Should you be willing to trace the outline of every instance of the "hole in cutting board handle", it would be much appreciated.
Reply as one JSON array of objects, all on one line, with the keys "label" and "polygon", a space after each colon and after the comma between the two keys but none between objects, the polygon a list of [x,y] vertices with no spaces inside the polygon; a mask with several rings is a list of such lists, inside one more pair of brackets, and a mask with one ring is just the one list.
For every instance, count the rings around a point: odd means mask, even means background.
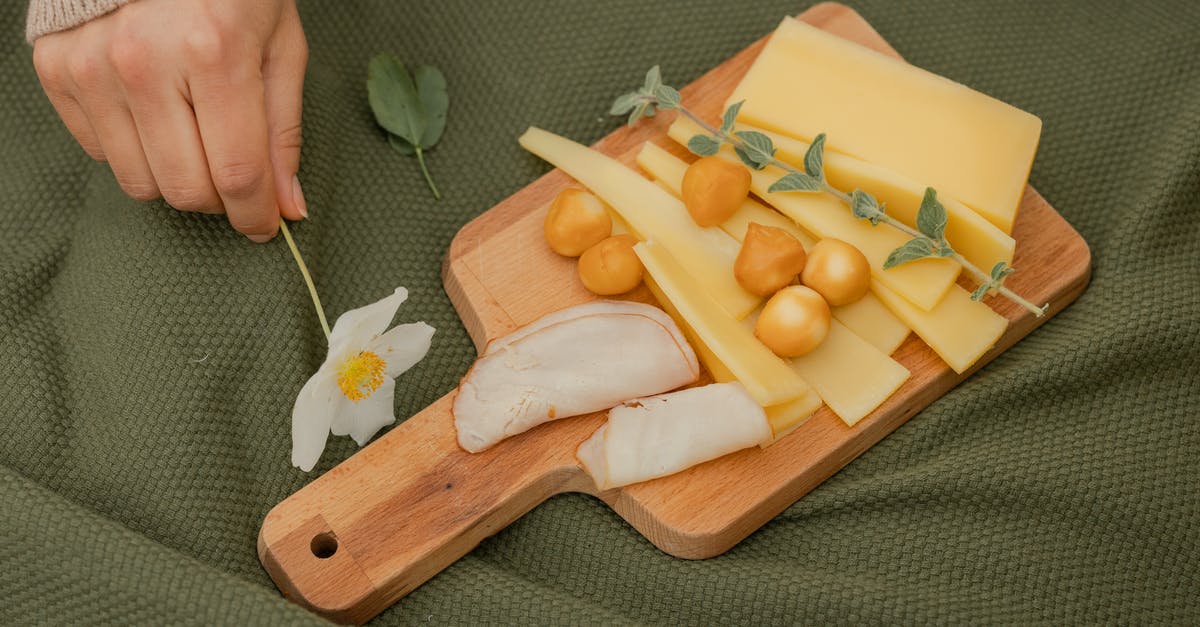
[{"label": "hole in cutting board handle", "polygon": [[338,542],[336,536],[331,532],[322,532],[313,537],[310,546],[313,555],[319,559],[326,559],[333,556],[337,552],[338,546]]}]

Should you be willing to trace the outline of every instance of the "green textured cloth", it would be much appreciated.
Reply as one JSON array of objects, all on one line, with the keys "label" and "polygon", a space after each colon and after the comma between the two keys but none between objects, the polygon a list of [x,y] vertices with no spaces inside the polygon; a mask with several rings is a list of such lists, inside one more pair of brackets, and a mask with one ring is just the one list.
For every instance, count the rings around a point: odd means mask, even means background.
[{"label": "green textured cloth", "polygon": [[[1045,124],[1032,182],[1087,240],[1094,254],[1094,282],[1078,302],[906,424],[723,557],[688,562],[663,555],[597,500],[576,494],[552,498],[382,614],[378,623],[636,623],[1200,622],[1200,54],[1200,4],[1190,0],[1154,3],[929,0],[920,2],[873,0],[854,5],[908,60],[1034,112]],[[91,162],[69,137],[38,86],[23,35],[23,2],[0,4],[0,597],[0,623],[271,624],[317,620],[281,598],[255,558],[255,535],[266,511],[313,478],[289,466],[290,409],[298,389],[323,358],[323,338],[285,244],[251,245],[219,219],[125,199],[105,166]],[[427,321],[438,329],[430,356],[399,380],[396,413],[410,416],[452,388],[474,358],[473,347],[440,286],[440,262],[459,227],[546,171],[547,166],[520,150],[514,138],[533,123],[590,143],[618,127],[606,106],[656,62],[673,84],[684,85],[805,7],[793,2],[313,2],[300,4],[312,51],[305,92],[303,180],[313,217],[294,228],[331,317],[407,286],[412,294],[398,319]],[[363,92],[367,59],[383,50],[443,69],[453,94],[448,130],[429,160],[446,198],[432,202],[414,161],[393,154],[375,126]],[[335,438],[316,471],[323,472],[356,450],[348,438]]]}]

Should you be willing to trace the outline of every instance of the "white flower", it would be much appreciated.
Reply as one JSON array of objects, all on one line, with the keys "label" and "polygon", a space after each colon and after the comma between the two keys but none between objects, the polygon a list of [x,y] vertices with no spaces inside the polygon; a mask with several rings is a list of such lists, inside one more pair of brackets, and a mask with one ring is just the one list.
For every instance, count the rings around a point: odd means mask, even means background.
[{"label": "white flower", "polygon": [[298,394],[293,410],[292,431],[293,442],[292,464],[306,472],[314,467],[324,449],[328,434],[349,435],[362,447],[378,430],[394,422],[394,378],[406,371],[422,359],[429,349],[434,329],[423,322],[405,324],[386,330],[398,308],[407,299],[407,290],[401,286],[391,295],[373,304],[343,313],[337,320],[330,334],[327,358]]}]

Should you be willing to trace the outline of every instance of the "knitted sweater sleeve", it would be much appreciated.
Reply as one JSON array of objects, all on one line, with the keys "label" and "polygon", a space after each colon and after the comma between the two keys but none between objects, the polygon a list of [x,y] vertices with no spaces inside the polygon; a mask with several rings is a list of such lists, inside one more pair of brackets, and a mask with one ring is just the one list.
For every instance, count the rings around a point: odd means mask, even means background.
[{"label": "knitted sweater sleeve", "polygon": [[31,0],[27,16],[26,37],[30,43],[44,35],[72,28],[108,13],[131,1],[129,0]]}]

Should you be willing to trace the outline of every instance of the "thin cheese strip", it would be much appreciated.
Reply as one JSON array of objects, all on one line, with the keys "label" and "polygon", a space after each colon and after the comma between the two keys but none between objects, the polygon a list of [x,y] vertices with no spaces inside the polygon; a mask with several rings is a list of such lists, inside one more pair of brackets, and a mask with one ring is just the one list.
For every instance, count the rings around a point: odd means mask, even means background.
[{"label": "thin cheese strip", "polygon": [[996,343],[1007,328],[1007,320],[982,302],[971,301],[969,291],[954,285],[940,304],[931,311],[924,311],[914,306],[905,299],[877,281],[872,281],[873,292],[953,369],[962,374]]},{"label": "thin cheese strip", "polygon": [[655,242],[640,242],[633,248],[645,267],[647,273],[657,283],[664,297],[695,332],[701,343],[710,349],[761,406],[765,407],[792,401],[812,393],[809,386],[789,365],[756,340],[751,332],[721,307],[663,246]]},{"label": "thin cheese strip", "polygon": [[[671,316],[690,342],[701,362],[716,381],[724,383],[738,381],[733,374],[687,323],[651,276],[647,275],[645,279],[646,285],[659,302],[664,310]],[[779,440],[808,420],[823,403],[818,396],[810,393],[791,401],[764,408],[773,436],[770,442],[764,443],[764,447]]]},{"label": "thin cheese strip", "polygon": [[[789,360],[792,367],[813,389],[838,417],[850,427],[869,414],[901,386],[911,374],[906,368],[852,332],[837,320],[832,320],[828,334],[822,343],[810,353]],[[742,322],[752,334],[757,315],[753,314]]]},{"label": "thin cheese strip", "polygon": [[562,137],[537,128],[530,128],[519,140],[522,146],[570,175],[602,199],[619,214],[640,240],[656,240],[675,257],[686,264],[690,272],[704,279],[704,288],[724,309],[740,320],[756,307],[761,299],[744,289],[736,282],[732,269],[739,248],[738,243],[717,227],[703,228],[696,225],[681,202],[641,175],[604,154]]},{"label": "thin cheese strip", "polygon": [[[824,171],[830,185],[848,192],[855,189],[861,189],[872,194],[887,207],[887,214],[916,229],[916,217],[925,193],[925,186],[882,167],[827,150],[824,160]],[[1015,240],[979,214],[957,200],[945,194],[938,194],[939,200],[947,212],[946,238],[959,253],[977,267],[989,269],[1001,261],[1011,264],[1015,249]],[[797,167],[803,167],[803,160],[810,144],[799,140],[746,125],[739,125],[738,130],[759,131],[771,138],[777,150],[776,157]]]},{"label": "thin cheese strip", "polygon": [[[866,220],[855,218],[843,203],[829,194],[810,192],[769,193],[768,188],[787,173],[774,165],[761,170],[750,170],[752,192],[817,237],[840,239],[858,248],[868,259],[874,277],[924,310],[935,307],[955,281],[961,269],[960,265],[948,259],[920,259],[886,270],[882,267],[889,254],[910,239],[906,234],[887,226],[873,226]],[[670,137],[684,146],[700,129],[693,121],[681,118],[669,130]],[[726,146],[718,156],[734,163],[741,163]]]},{"label": "thin cheese strip", "polygon": [[881,166],[932,187],[971,206],[1003,231],[1010,234],[1037,147],[1042,122],[1037,117],[969,88],[794,19],[784,19],[727,102],[744,101],[739,120],[808,141],[825,131],[829,148]]},{"label": "thin cheese strip", "polygon": [[[869,293],[857,302],[831,309],[833,316],[857,335],[890,356],[903,342],[911,330],[873,295]],[[796,237],[807,250],[811,249],[816,240],[790,219],[752,199],[747,199],[739,210],[720,226],[724,230],[741,243],[751,222],[783,229]],[[637,164],[654,177],[676,196],[681,194],[682,180],[687,164],[654,144],[646,143],[637,156]]]}]

